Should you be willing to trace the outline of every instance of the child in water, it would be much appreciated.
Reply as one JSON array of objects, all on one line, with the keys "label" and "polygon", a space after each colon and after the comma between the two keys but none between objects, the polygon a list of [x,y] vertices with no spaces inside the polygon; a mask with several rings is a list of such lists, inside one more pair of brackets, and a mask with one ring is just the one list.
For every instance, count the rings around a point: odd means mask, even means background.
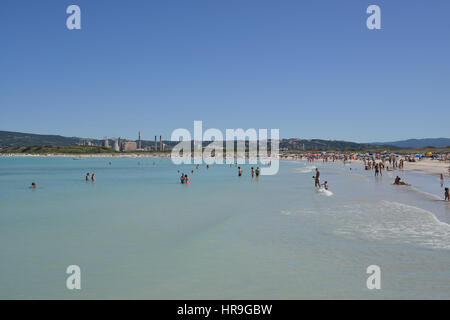
[{"label": "child in water", "polygon": [[185,183],[188,184],[189,184],[189,179],[187,175],[185,175]]},{"label": "child in water", "polygon": [[323,187],[324,185],[324,189],[327,190],[328,190],[328,183],[329,182],[325,181]]}]

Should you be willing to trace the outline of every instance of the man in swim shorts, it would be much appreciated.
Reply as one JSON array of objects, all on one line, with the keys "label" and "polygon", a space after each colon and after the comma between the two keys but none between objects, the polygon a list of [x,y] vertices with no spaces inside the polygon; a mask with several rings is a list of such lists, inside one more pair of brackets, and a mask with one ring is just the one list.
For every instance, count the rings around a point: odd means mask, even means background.
[{"label": "man in swim shorts", "polygon": [[318,168],[316,168],[315,183],[315,187],[319,187],[320,189],[320,170],[319,172]]}]

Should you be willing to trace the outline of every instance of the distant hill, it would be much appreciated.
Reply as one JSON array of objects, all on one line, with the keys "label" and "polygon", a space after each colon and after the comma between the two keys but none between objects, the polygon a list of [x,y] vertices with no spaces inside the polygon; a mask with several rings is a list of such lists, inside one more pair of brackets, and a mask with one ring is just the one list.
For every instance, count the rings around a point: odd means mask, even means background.
[{"label": "distant hill", "polygon": [[66,137],[58,135],[47,135],[24,133],[4,131],[0,131],[0,147],[10,147],[33,146],[72,146],[85,144],[88,141],[96,145],[101,145],[102,141],[94,139],[88,139],[76,137]]},{"label": "distant hill", "polygon": [[450,146],[450,139],[448,138],[426,138],[424,139],[412,139],[397,141],[390,142],[376,143],[374,144],[381,144],[394,146],[400,148],[422,148],[429,147],[444,148]]},{"label": "distant hill", "polygon": [[[6,148],[7,147],[12,148],[36,146],[42,146],[61,147],[85,145],[96,146],[102,146],[103,141],[89,138],[70,137],[66,137],[58,135],[45,135],[24,133],[4,131],[0,131],[0,147]],[[328,150],[351,151],[373,149],[380,149],[387,148],[385,144],[379,144],[359,143],[344,141],[313,139],[304,139],[292,138],[290,139],[282,139],[280,142],[280,150],[285,150],[324,151]],[[155,141],[148,141],[142,140],[142,146],[153,146]],[[170,148],[179,142],[163,141]],[[204,142],[203,146],[207,145],[211,142]],[[110,145],[114,142],[109,139]]]},{"label": "distant hill", "polygon": [[291,139],[282,139],[280,142],[280,150],[296,150],[317,151],[334,150],[345,151],[349,151],[367,149],[381,149],[386,148],[388,146],[381,144],[358,143],[354,142],[333,140],[308,139],[289,138]]}]

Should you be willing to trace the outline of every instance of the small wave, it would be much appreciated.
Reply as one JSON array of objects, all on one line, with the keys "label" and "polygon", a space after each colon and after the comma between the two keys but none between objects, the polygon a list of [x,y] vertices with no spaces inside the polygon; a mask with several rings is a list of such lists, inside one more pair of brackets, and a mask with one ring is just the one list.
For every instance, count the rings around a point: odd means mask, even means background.
[{"label": "small wave", "polygon": [[344,226],[337,228],[334,233],[345,235],[356,234],[372,240],[386,240],[407,243],[435,249],[450,249],[450,225],[440,221],[437,218],[432,212],[419,208],[401,203],[382,200],[384,201],[374,202],[354,203],[351,205],[344,206],[345,210],[333,210],[337,212],[345,213],[337,217]]},{"label": "small wave", "polygon": [[316,168],[315,166],[304,166],[306,167],[296,169],[297,172],[302,173],[309,173],[313,172]]},{"label": "small wave", "polygon": [[332,192],[323,188],[319,188],[318,190],[317,188],[317,192],[322,195],[328,196],[332,196],[333,194]]}]

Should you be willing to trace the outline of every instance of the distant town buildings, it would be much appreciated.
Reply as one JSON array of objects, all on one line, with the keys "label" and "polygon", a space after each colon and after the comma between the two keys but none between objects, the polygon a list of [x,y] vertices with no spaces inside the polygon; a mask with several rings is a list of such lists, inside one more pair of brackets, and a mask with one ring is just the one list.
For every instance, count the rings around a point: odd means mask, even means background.
[{"label": "distant town buildings", "polygon": [[113,146],[114,151],[119,152],[120,152],[120,138],[119,138],[115,140],[114,143],[114,148]]},{"label": "distant town buildings", "polygon": [[[139,130],[138,135],[138,139],[135,141],[127,141],[120,138],[113,140],[113,144],[112,149],[116,152],[121,152],[144,151],[164,151],[170,149],[169,146],[162,141],[162,135],[160,135],[159,144],[157,140],[157,136],[155,136],[154,145],[152,146],[150,141],[144,142],[141,137],[141,133]],[[109,140],[106,136],[103,142],[100,141],[99,144],[106,148],[111,148]],[[94,145],[88,140],[84,141],[84,145]]]},{"label": "distant town buildings", "polygon": [[137,143],[134,141],[123,141],[121,147],[121,151],[126,152],[132,151],[136,151],[137,149]]}]

